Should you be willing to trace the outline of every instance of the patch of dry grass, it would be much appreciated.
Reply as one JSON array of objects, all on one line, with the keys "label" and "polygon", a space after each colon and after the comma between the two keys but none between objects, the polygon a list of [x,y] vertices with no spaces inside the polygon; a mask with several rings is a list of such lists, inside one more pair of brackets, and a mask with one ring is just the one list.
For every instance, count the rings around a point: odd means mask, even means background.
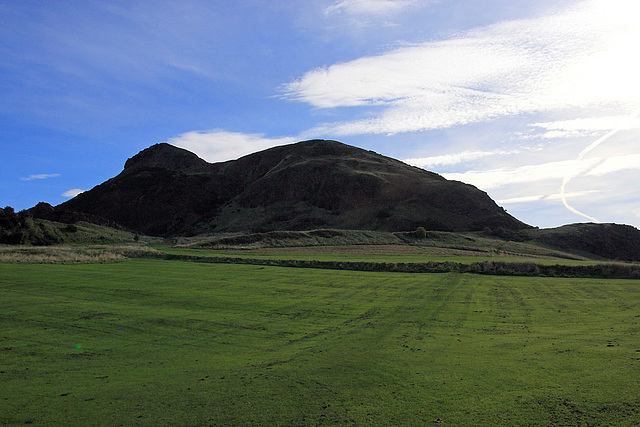
[{"label": "patch of dry grass", "polygon": [[312,246],[300,247],[278,248],[268,248],[244,250],[244,253],[285,254],[306,254],[313,255],[317,254],[326,255],[447,255],[470,256],[487,256],[491,254],[485,251],[459,250],[447,248],[430,247],[396,244],[398,245],[352,245],[330,246]]},{"label": "patch of dry grass", "polygon": [[0,245],[0,263],[26,263],[49,264],[94,263],[109,263],[122,261],[128,258],[137,257],[144,252],[155,251],[145,246],[127,245],[109,246],[111,245],[97,246],[74,246],[70,245],[58,246],[20,246]]}]

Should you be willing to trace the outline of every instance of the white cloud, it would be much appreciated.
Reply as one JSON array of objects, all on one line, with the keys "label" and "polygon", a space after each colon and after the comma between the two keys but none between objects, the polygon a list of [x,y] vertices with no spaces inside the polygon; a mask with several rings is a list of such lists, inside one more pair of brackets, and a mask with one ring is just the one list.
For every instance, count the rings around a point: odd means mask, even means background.
[{"label": "white cloud", "polygon": [[616,172],[627,170],[640,169],[640,154],[634,154],[636,155],[614,156],[604,159],[594,167],[589,170],[588,174],[594,176],[602,176]]},{"label": "white cloud", "polygon": [[27,177],[20,178],[22,179],[20,180],[28,181],[35,180],[52,178],[62,176],[59,174],[34,174]]},{"label": "white cloud", "polygon": [[573,138],[580,138],[589,136],[593,134],[593,131],[577,130],[551,130],[534,136],[537,138],[550,139]]},{"label": "white cloud", "polygon": [[459,173],[443,173],[444,178],[460,181],[474,185],[483,190],[497,189],[507,185],[527,183],[548,180],[558,180],[558,183],[567,176],[576,177],[583,175],[588,176],[602,176],[621,171],[640,169],[640,154],[634,155],[614,156],[606,158],[594,158],[578,160],[557,161],[534,165],[528,165],[512,168],[502,168],[479,171],[470,171]]},{"label": "white cloud", "polygon": [[592,168],[598,163],[598,159],[591,159],[588,161],[559,161],[533,165],[526,165],[514,168],[500,168],[491,170],[477,171],[471,171],[460,173],[443,173],[444,178],[460,181],[474,185],[483,190],[487,190],[494,189],[513,184],[519,184],[553,179],[558,181],[562,180],[567,173],[577,176]]},{"label": "white cloud", "polygon": [[605,117],[596,117],[575,119],[533,124],[532,126],[545,128],[551,130],[582,131],[607,131],[616,129],[621,130],[627,130],[640,129],[640,118],[632,116],[607,116]]},{"label": "white cloud", "polygon": [[235,159],[262,150],[276,146],[298,142],[295,138],[291,137],[273,138],[267,138],[261,134],[249,134],[219,130],[212,130],[210,131],[193,131],[184,133],[168,140],[167,142],[173,145],[183,148],[193,152],[208,162],[217,162]]},{"label": "white cloud", "polygon": [[504,22],[471,31],[446,40],[421,43],[395,49],[377,56],[366,57],[313,70],[283,87],[286,98],[307,103],[318,108],[352,107],[356,106],[381,107],[372,110],[368,118],[319,126],[316,130],[325,134],[343,135],[380,133],[387,134],[443,128],[536,111],[557,111],[569,108],[586,108],[606,105],[634,109],[640,100],[640,87],[637,83],[640,66],[634,54],[640,39],[636,17],[640,11],[639,3],[628,0],[594,0],[584,1],[546,17]]},{"label": "white cloud", "polygon": [[488,151],[471,150],[463,152],[422,158],[415,158],[405,159],[402,161],[414,166],[425,168],[431,168],[439,166],[450,166],[490,156],[512,154],[516,153],[516,151],[508,151],[498,150]]},{"label": "white cloud", "polygon": [[70,189],[62,194],[63,197],[70,198],[76,197],[78,195],[84,192],[86,190],[78,189]]},{"label": "white cloud", "polygon": [[[546,200],[562,200],[562,195],[558,193],[554,194],[546,195],[522,196],[505,199],[501,199],[496,201],[497,204],[502,205],[524,203],[536,202]],[[565,197],[574,199],[579,198],[591,197],[595,193],[598,191],[580,191],[578,192],[565,193]]]},{"label": "white cloud", "polygon": [[536,136],[548,139],[552,139],[572,137],[572,138],[588,136],[600,131],[610,131],[614,130],[618,131],[633,130],[640,129],[640,119],[636,114],[629,116],[611,116],[582,118],[549,122],[535,123],[531,125],[538,128],[548,129],[548,131],[542,134]]}]

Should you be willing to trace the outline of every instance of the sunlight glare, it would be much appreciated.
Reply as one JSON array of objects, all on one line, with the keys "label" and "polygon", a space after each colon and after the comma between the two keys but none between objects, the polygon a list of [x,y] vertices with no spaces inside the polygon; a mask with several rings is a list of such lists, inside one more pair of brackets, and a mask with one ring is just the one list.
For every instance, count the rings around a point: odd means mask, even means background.
[{"label": "sunlight glare", "polygon": [[633,0],[599,1],[590,11],[588,21],[597,24],[596,45],[592,54],[569,66],[562,81],[561,95],[569,100],[598,104],[624,104],[626,108],[635,109],[640,101],[640,84],[638,77],[640,62],[637,58],[637,48],[640,44],[640,2]]}]

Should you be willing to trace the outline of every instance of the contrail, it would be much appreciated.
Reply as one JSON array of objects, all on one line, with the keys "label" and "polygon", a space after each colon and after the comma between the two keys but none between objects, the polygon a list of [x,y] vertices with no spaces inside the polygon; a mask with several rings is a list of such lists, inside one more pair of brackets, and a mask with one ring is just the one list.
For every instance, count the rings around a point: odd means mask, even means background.
[{"label": "contrail", "polygon": [[[600,222],[599,220],[580,211],[568,204],[565,194],[565,187],[570,180],[576,176],[575,172],[574,174],[565,176],[560,187],[560,196],[565,207],[572,212],[595,222]],[[581,161],[584,156],[620,131],[625,127],[621,125],[596,140],[580,152],[576,160]],[[636,118],[640,115],[640,111],[638,111],[630,116],[630,121]]]}]

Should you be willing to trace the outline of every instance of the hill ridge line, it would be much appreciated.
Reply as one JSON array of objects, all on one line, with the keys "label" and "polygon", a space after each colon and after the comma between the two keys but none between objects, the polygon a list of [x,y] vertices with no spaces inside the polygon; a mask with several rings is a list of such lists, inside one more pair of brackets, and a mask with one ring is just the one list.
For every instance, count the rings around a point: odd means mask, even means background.
[{"label": "hill ridge line", "polygon": [[329,228],[392,231],[411,231],[421,226],[431,230],[450,231],[481,231],[484,227],[518,230],[531,228],[499,207],[486,193],[470,185],[446,179],[439,175],[374,152],[331,140],[309,140],[260,151],[228,162],[209,163],[187,150],[167,144],[157,144],[143,150],[127,160],[120,174],[58,206],[62,209],[102,217],[140,233],[156,236],[174,236],[226,232],[246,232]]}]

